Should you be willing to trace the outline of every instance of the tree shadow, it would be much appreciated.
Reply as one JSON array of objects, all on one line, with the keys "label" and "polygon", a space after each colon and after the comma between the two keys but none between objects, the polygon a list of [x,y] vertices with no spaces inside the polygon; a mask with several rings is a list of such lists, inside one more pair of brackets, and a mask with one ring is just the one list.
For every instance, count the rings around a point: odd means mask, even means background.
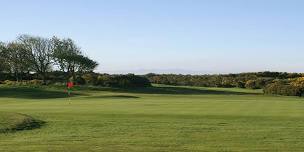
[{"label": "tree shadow", "polygon": [[156,87],[138,88],[97,88],[99,87],[94,88],[90,88],[91,90],[98,91],[107,91],[121,93],[131,93],[150,94],[162,94],[181,95],[257,95],[261,93],[240,92],[225,90],[212,90],[201,88],[197,88],[182,87],[168,86],[164,86],[158,87],[160,86]]},{"label": "tree shadow", "polygon": [[141,98],[137,96],[125,95],[101,95],[97,96],[89,96],[85,98],[94,99],[102,98],[107,99],[134,99]]},{"label": "tree shadow", "polygon": [[[118,88],[96,87],[75,87],[75,92],[72,93],[71,96],[87,95],[89,94],[79,93],[82,91],[105,91],[117,93],[122,93],[153,94],[157,94],[180,95],[257,95],[261,93],[240,92],[225,90],[215,90],[200,88],[181,87],[169,86],[156,86],[158,87],[136,88]],[[0,87],[0,97],[14,98],[35,99],[41,99],[64,98],[69,97],[65,91],[60,91],[52,89],[39,88],[23,87]],[[103,95],[101,96],[87,96],[87,98],[118,98],[122,99],[123,98],[127,99],[127,98],[131,99],[140,98],[136,96],[124,95]]]},{"label": "tree shadow", "polygon": [[[0,97],[15,98],[34,99],[42,99],[61,98],[67,98],[68,96],[66,92],[62,91],[49,90],[41,88],[22,87],[12,87],[14,88],[8,87],[0,87]],[[72,93],[71,96],[75,96],[80,95],[79,93]]]}]

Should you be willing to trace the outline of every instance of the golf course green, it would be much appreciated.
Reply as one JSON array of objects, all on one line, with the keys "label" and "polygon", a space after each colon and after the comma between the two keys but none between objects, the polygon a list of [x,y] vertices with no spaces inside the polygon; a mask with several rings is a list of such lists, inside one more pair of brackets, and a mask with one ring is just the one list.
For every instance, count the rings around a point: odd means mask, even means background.
[{"label": "golf course green", "polygon": [[187,151],[221,151],[225,152],[236,151],[302,151],[304,147],[304,98],[297,97],[269,96],[263,95],[262,90],[255,90],[231,88],[175,87],[173,86],[155,85],[150,88],[127,89],[92,87],[76,87],[71,98],[67,97],[63,87],[40,87],[36,88],[24,87],[0,86],[0,151],[12,152],[17,151],[74,151],[130,151],[134,152]]}]

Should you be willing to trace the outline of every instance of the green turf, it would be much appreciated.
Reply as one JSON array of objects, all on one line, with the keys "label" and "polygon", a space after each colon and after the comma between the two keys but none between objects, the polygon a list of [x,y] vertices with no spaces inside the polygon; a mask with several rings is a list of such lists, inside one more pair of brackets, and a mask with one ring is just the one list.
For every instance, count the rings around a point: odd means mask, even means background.
[{"label": "green turf", "polygon": [[44,124],[44,122],[39,120],[35,120],[35,119],[29,116],[23,114],[6,112],[1,112],[0,115],[0,133],[10,133],[23,130],[29,130],[39,128]]},{"label": "green turf", "polygon": [[172,87],[159,85],[153,88],[142,89],[84,88],[78,88],[75,95],[69,100],[60,88],[44,89],[0,87],[0,115],[16,112],[32,116],[32,117],[46,122],[41,128],[10,133],[0,133],[0,151],[122,151],[136,151],[141,152],[146,151],[241,151],[304,151],[304,98],[295,97],[263,96],[260,90],[207,88],[185,87]]}]

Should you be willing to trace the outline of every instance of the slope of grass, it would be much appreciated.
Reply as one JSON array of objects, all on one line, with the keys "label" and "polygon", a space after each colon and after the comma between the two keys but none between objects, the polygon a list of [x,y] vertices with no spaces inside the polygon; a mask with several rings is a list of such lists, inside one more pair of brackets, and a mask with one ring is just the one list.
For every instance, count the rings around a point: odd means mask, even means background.
[{"label": "slope of grass", "polygon": [[[230,151],[303,151],[304,131],[304,99],[296,97],[265,96],[258,90],[187,87],[157,86],[153,88],[136,89],[98,88],[94,87],[76,88],[74,92],[78,94],[70,99],[66,98],[43,98],[2,95],[0,99],[0,111],[24,113],[38,119],[46,121],[47,125],[39,129],[5,134],[0,134],[0,151],[139,151]],[[41,92],[50,91],[65,92],[59,88],[50,89],[44,88]],[[23,94],[23,92],[9,90],[5,93],[18,93]],[[36,96],[33,92],[30,96]]]},{"label": "slope of grass", "polygon": [[38,128],[45,122],[39,121],[41,120],[36,120],[33,118],[29,116],[21,114],[15,113],[6,113],[0,112],[0,133],[7,133],[24,130],[29,130],[37,128]]}]

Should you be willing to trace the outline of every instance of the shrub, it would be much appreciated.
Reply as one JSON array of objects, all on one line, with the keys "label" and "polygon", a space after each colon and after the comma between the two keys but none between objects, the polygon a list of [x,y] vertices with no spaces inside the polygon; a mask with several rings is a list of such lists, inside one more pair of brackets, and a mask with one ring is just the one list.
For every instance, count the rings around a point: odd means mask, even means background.
[{"label": "shrub", "polygon": [[16,81],[6,80],[3,82],[3,84],[8,85],[15,85],[16,83]]},{"label": "shrub", "polygon": [[304,77],[299,77],[301,78],[294,79],[291,83],[292,86],[297,87],[303,89],[304,89]]},{"label": "shrub", "polygon": [[17,81],[5,80],[3,83],[3,84],[8,85],[24,86],[34,86],[43,85],[43,81],[41,80],[33,79],[35,80],[23,81]]},{"label": "shrub", "polygon": [[241,88],[245,88],[245,83],[240,81],[236,83],[236,87]]},{"label": "shrub", "polygon": [[86,84],[86,83],[85,79],[79,76],[77,76],[74,81],[75,84],[82,85]]},{"label": "shrub", "polygon": [[263,91],[264,91],[265,94],[274,94],[278,95],[293,96],[302,96],[303,94],[303,89],[300,88],[292,85],[281,83],[283,82],[277,82],[270,84],[265,87]]},{"label": "shrub", "polygon": [[97,82],[97,75],[92,73],[88,73],[90,74],[85,74],[81,77],[84,79],[86,84],[96,84]]},{"label": "shrub", "polygon": [[222,77],[221,84],[217,87],[223,87],[227,88],[236,87],[232,84],[234,84],[232,79],[225,77],[223,79]]},{"label": "shrub", "polygon": [[34,79],[27,82],[29,83],[27,84],[32,85],[43,85],[43,81],[41,80]]},{"label": "shrub", "polygon": [[258,89],[257,85],[256,84],[256,80],[248,80],[245,85],[245,88],[252,89]]},{"label": "shrub", "polygon": [[97,79],[97,81],[96,85],[105,86],[105,87],[109,87],[111,83],[111,76],[109,75],[99,75]]},{"label": "shrub", "polygon": [[97,81],[97,85],[99,85],[109,87],[147,87],[151,86],[151,85],[150,81],[146,78],[144,77],[138,76],[131,74],[127,74],[129,75],[102,75],[98,76]]},{"label": "shrub", "polygon": [[268,84],[272,83],[273,79],[269,79],[268,77],[268,79],[264,78],[257,78],[259,79],[252,80],[248,80],[245,85],[245,88],[252,89],[261,89],[268,85]]}]

